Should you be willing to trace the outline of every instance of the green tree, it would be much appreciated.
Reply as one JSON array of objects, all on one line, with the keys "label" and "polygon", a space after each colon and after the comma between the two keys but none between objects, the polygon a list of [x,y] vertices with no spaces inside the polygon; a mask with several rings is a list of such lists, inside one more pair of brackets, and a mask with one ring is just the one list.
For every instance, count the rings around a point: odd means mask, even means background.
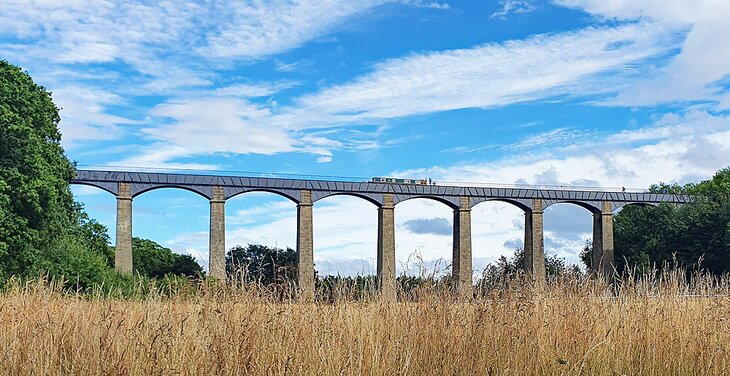
[{"label": "green tree", "polygon": [[[524,264],[525,256],[523,247],[516,247],[512,257],[500,256],[495,263],[488,265],[482,273],[481,279],[479,283],[482,287],[488,287],[498,285],[516,277],[524,270]],[[581,271],[577,265],[566,265],[565,259],[553,254],[547,254],[545,257],[545,266],[546,276],[580,275]]]},{"label": "green tree", "polygon": [[134,237],[132,242],[133,258],[133,270],[141,275],[153,278],[161,278],[167,275],[178,275],[190,277],[196,277],[204,275],[203,269],[195,260],[192,256],[177,254],[155,242],[151,240]]},{"label": "green tree", "polygon": [[58,128],[59,116],[58,109],[52,102],[50,93],[33,82],[30,76],[6,61],[0,59],[0,260],[1,278],[10,274],[22,274],[37,271],[44,257],[43,252],[56,243],[76,224],[73,198],[69,188],[69,181],[74,175],[74,167],[66,157],[60,143],[61,135]]},{"label": "green tree", "polygon": [[283,249],[261,245],[250,244],[245,247],[239,245],[231,249],[226,256],[226,269],[228,278],[233,281],[250,282],[256,281],[265,285],[276,284],[285,284],[295,280],[297,273],[298,261],[296,252],[292,248]]},{"label": "green tree", "polygon": [[658,207],[627,206],[614,216],[614,243],[617,269],[622,272],[628,267],[640,271],[655,268],[662,268],[665,264],[677,262],[681,265],[689,267],[701,267],[715,274],[730,272],[730,168],[726,168],[715,174],[712,179],[695,184],[688,184],[683,186],[662,184],[653,185],[649,190],[654,193],[691,194],[697,199],[693,204],[679,206],[667,204],[663,204]]}]

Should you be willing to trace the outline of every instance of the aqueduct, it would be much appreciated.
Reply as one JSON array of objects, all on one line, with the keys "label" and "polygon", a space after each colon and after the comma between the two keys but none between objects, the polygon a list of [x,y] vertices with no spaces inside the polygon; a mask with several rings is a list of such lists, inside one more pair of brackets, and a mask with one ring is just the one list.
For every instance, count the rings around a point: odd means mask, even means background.
[{"label": "aqueduct", "polygon": [[472,279],[471,208],[482,202],[495,200],[513,204],[525,212],[525,270],[538,280],[544,279],[543,209],[558,203],[572,203],[584,207],[593,213],[593,244],[592,267],[599,272],[611,273],[613,269],[613,211],[629,204],[654,205],[661,203],[683,204],[692,202],[692,197],[684,195],[561,189],[466,187],[455,186],[296,179],[137,172],[79,170],[72,183],[97,187],[116,195],[117,207],[115,266],[121,272],[132,272],[132,202],[135,197],[150,190],[172,187],[192,191],[208,199],[210,203],[209,261],[209,276],[225,278],[225,201],[244,192],[265,191],[286,197],[297,205],[297,223],[298,285],[302,295],[312,295],[314,288],[314,279],[312,210],[314,202],[333,195],[352,195],[369,201],[378,207],[377,275],[382,295],[387,299],[395,299],[396,284],[395,235],[394,207],[400,202],[413,198],[427,198],[443,202],[454,211],[452,277],[461,285],[470,284]]}]

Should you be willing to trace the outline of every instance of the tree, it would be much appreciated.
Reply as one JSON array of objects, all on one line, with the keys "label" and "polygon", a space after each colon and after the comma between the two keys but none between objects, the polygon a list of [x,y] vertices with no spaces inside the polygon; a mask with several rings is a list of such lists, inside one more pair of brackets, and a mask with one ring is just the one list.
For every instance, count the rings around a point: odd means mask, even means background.
[{"label": "tree", "polygon": [[[489,287],[498,285],[515,278],[524,270],[524,262],[525,256],[523,247],[516,247],[512,257],[500,256],[494,264],[488,265],[483,272],[479,284],[483,287]],[[545,257],[545,266],[546,276],[578,275],[582,273],[576,264],[568,266],[563,258],[553,254],[547,254]]]},{"label": "tree", "polygon": [[155,242],[151,240],[134,237],[132,242],[133,258],[133,268],[136,273],[152,278],[161,278],[170,274],[191,277],[198,277],[204,274],[202,267],[198,264],[192,256],[188,255],[177,254]]},{"label": "tree", "polygon": [[667,204],[654,207],[627,206],[614,216],[614,242],[617,270],[622,273],[629,267],[639,271],[662,267],[666,264],[677,262],[681,265],[689,267],[701,267],[715,274],[730,272],[730,168],[726,168],[715,174],[712,179],[695,184],[688,184],[683,186],[662,184],[653,185],[649,190],[654,193],[691,194],[697,199],[693,204],[679,206]]},{"label": "tree", "polygon": [[296,252],[290,248],[283,249],[261,245],[250,244],[245,247],[239,245],[231,249],[226,256],[226,270],[228,278],[233,281],[250,282],[256,281],[265,285],[276,284],[283,284],[295,281],[297,273],[298,261]]},{"label": "tree", "polygon": [[58,109],[52,102],[50,93],[34,83],[30,76],[6,61],[0,59],[0,260],[1,278],[11,274],[21,274],[36,271],[43,256],[43,252],[68,233],[68,229],[74,227],[76,221],[72,195],[69,188],[69,181],[74,175],[74,167],[66,157],[60,143],[61,135],[58,128],[59,116]]}]

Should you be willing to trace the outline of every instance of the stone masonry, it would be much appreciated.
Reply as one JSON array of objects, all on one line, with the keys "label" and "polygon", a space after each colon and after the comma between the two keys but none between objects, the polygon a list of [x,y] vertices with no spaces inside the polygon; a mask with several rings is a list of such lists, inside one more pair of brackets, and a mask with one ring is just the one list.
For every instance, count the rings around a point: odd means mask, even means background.
[{"label": "stone masonry", "polygon": [[604,200],[601,212],[594,212],[593,217],[593,251],[591,263],[593,272],[602,274],[606,276],[612,275],[614,271],[614,255],[613,232],[612,203]]},{"label": "stone masonry", "polygon": [[472,256],[471,223],[471,210],[469,197],[460,197],[460,204],[458,209],[454,209],[453,234],[452,274],[454,280],[460,293],[464,294],[468,294],[472,285]]},{"label": "stone masonry", "polygon": [[394,208],[394,198],[392,194],[384,194],[384,205],[378,209],[378,230],[377,253],[377,279],[381,294],[381,298],[385,301],[396,301],[396,274],[395,251],[395,231]]},{"label": "stone masonry", "polygon": [[128,183],[120,182],[118,188],[119,192],[117,196],[117,211],[116,234],[115,257],[115,269],[120,272],[125,273],[132,273],[133,268],[132,261],[132,206],[131,185]]},{"label": "stone masonry", "polygon": [[225,207],[224,188],[216,185],[212,190],[212,197],[210,200],[210,223],[209,246],[209,276],[221,280],[225,280],[225,254],[226,250],[225,241]]},{"label": "stone masonry", "polygon": [[311,191],[307,190],[300,190],[301,200],[297,208],[298,217],[297,218],[297,244],[298,266],[298,287],[301,300],[308,301],[314,299],[314,274],[313,251],[313,207]]},{"label": "stone masonry", "polygon": [[526,273],[532,276],[533,280],[542,281],[545,279],[545,264],[544,249],[543,226],[543,211],[542,200],[534,198],[532,210],[526,212],[525,215],[524,264]]}]

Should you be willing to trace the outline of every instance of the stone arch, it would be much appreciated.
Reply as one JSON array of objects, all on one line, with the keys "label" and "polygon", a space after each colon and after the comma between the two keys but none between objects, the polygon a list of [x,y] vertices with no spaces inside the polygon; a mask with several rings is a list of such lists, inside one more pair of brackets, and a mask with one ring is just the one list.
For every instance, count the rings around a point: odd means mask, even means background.
[{"label": "stone arch", "polygon": [[342,196],[346,196],[353,197],[364,200],[378,207],[383,206],[383,201],[382,194],[379,195],[379,197],[373,197],[373,195],[364,194],[353,192],[335,192],[313,191],[312,194],[312,198],[313,204],[321,200],[331,197]]},{"label": "stone arch", "polygon": [[300,199],[298,191],[291,190],[291,192],[287,192],[283,190],[264,188],[257,188],[234,190],[230,191],[226,187],[226,200],[231,199],[236,197],[247,193],[262,192],[274,194],[281,197],[285,198],[291,201],[295,204],[299,204],[301,200]]},{"label": "stone arch", "polygon": [[203,197],[210,200],[212,196],[212,187],[210,186],[198,187],[200,186],[189,186],[173,184],[164,184],[144,185],[132,183],[132,198],[137,197],[147,192],[153,191],[155,190],[169,188],[185,190],[194,193]]},{"label": "stone arch", "polygon": [[118,194],[118,183],[94,182],[74,181],[69,184],[75,185],[79,185],[88,186],[100,189],[112,194],[112,195],[117,196]]},{"label": "stone arch", "polygon": [[525,212],[528,212],[532,210],[531,199],[525,200],[514,199],[502,198],[472,198],[470,205],[472,209],[477,206],[483,203],[488,202],[502,202],[510,204],[517,207]]},{"label": "stone arch", "polygon": [[459,197],[443,197],[427,195],[421,195],[399,194],[394,194],[394,205],[410,200],[415,199],[426,199],[436,201],[445,205],[454,210],[459,209]]},{"label": "stone arch", "polygon": [[587,210],[592,214],[601,213],[601,202],[592,202],[573,200],[544,200],[543,209],[544,210],[551,206],[558,204],[572,204],[583,208]]},{"label": "stone arch", "polygon": [[620,210],[627,206],[653,207],[657,207],[660,206],[656,203],[646,202],[612,202],[612,213],[615,213]]}]

